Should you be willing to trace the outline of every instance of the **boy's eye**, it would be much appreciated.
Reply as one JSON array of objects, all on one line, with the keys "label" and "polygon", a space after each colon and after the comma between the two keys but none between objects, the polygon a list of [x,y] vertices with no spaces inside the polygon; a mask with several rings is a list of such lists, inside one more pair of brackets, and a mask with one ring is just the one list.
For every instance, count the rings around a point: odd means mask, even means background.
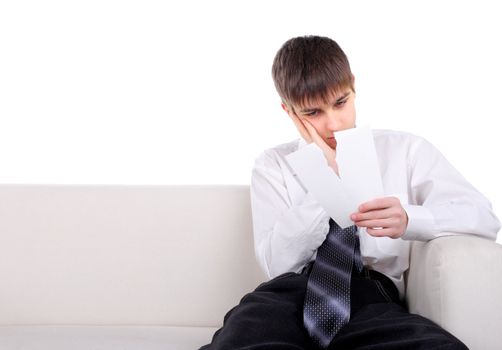
[{"label": "boy's eye", "polygon": [[318,114],[318,111],[314,111],[306,113],[306,115],[310,117],[315,116]]},{"label": "boy's eye", "polygon": [[337,101],[335,105],[338,106],[344,105],[347,101],[347,99],[343,100],[338,102]]}]

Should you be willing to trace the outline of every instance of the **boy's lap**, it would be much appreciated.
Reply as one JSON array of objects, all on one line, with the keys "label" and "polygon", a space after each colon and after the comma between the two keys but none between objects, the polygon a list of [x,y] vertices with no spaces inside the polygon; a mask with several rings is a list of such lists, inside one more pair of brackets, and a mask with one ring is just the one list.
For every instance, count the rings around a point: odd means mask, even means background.
[{"label": "boy's lap", "polygon": [[306,349],[310,340],[303,326],[303,302],[307,280],[307,276],[294,273],[286,273],[260,285],[252,292],[245,295],[237,306],[230,310],[225,317],[223,327],[215,333],[211,347],[205,347],[202,349],[265,349],[269,348],[278,349]]},{"label": "boy's lap", "polygon": [[247,319],[251,322],[256,319],[264,321],[268,320],[272,323],[278,324],[291,322],[302,325],[301,321],[303,312],[303,302],[307,280],[307,276],[294,273],[286,273],[260,285],[252,292],[245,295],[241,300],[238,306],[232,310],[235,315],[230,316],[238,316]]},{"label": "boy's lap", "polygon": [[[238,305],[228,312],[225,318],[224,327],[215,334],[214,344],[226,344],[235,349],[243,348],[250,349],[257,348],[300,348],[315,349],[303,326],[303,303],[308,275],[292,273],[286,273],[266,282],[262,283],[252,292],[244,296]],[[384,344],[386,349],[400,349],[404,348],[415,349],[465,349],[457,339],[431,321],[420,316],[408,313],[403,306],[393,302],[371,303],[362,307],[351,316],[351,320],[339,333],[329,349],[359,348],[364,349],[378,349],[373,344]]]},{"label": "boy's lap", "polygon": [[433,322],[419,315],[411,314],[401,305],[392,302],[388,303],[378,303],[366,305],[352,315],[349,323],[341,329],[328,349],[363,349],[367,350],[380,349],[468,349],[457,338]]}]

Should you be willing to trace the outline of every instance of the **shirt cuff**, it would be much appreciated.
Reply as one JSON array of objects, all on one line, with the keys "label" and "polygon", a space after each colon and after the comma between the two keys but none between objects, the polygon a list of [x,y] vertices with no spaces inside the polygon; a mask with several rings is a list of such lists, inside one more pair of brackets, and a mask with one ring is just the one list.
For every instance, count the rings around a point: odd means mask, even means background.
[{"label": "shirt cuff", "polygon": [[407,240],[428,241],[436,238],[436,234],[439,232],[436,225],[435,220],[432,214],[429,209],[423,206],[415,205],[402,205],[407,214],[408,218],[408,223],[407,228],[405,232],[401,238]]}]

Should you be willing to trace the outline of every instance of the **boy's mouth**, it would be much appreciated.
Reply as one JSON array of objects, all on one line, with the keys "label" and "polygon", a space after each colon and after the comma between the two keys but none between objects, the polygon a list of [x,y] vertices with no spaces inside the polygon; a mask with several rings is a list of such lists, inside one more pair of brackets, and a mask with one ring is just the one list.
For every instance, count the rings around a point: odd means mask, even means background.
[{"label": "boy's mouth", "polygon": [[329,145],[334,149],[336,149],[337,143],[337,142],[334,136],[332,137],[328,137],[327,140]]}]

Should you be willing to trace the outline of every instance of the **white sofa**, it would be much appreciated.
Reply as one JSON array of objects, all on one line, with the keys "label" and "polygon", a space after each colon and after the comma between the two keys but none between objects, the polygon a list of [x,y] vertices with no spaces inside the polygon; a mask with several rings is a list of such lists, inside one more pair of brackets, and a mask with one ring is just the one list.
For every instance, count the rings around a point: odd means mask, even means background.
[{"label": "white sofa", "polygon": [[[214,331],[220,327],[224,315],[246,293],[252,290],[265,279],[254,259],[248,186],[158,186],[0,185],[0,350],[81,350],[119,350],[195,349],[209,342]],[[502,336],[499,332],[502,327],[502,248],[496,243],[470,237],[449,237],[414,245],[408,281],[407,299],[411,310],[431,318],[459,337],[472,349],[499,349]]]}]

